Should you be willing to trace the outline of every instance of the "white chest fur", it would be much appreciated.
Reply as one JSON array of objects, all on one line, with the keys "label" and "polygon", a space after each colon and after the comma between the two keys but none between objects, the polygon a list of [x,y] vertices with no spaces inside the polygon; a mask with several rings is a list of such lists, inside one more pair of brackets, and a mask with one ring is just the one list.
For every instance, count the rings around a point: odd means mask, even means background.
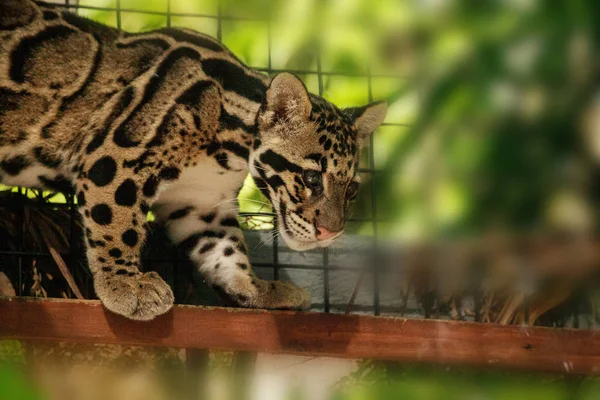
[{"label": "white chest fur", "polygon": [[215,207],[224,208],[236,208],[236,195],[248,173],[246,166],[242,169],[242,162],[236,162],[236,170],[229,171],[220,166],[213,158],[207,157],[196,166],[187,168],[182,171],[178,180],[167,185],[159,190],[159,196],[152,209],[159,220],[164,220],[172,211],[184,207],[193,207],[200,211],[210,211]]}]

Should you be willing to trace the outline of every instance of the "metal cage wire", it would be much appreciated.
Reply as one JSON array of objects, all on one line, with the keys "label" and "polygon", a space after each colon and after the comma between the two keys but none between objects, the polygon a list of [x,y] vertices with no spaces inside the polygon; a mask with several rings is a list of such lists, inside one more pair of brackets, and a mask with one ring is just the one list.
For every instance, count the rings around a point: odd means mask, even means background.
[{"label": "metal cage wire", "polygon": [[[272,33],[270,24],[268,20],[235,16],[222,15],[220,1],[218,5],[217,15],[198,13],[171,12],[171,0],[166,0],[166,12],[138,9],[122,8],[120,0],[116,0],[115,7],[104,7],[80,4],[76,1],[70,0],[51,0],[51,2],[72,11],[89,10],[116,12],[116,28],[122,31],[122,13],[154,15],[164,16],[166,20],[166,26],[171,27],[172,17],[194,17],[212,19],[217,21],[217,37],[218,41],[223,41],[223,21],[260,21],[267,26],[267,67],[251,67],[257,70],[270,74],[282,72],[288,72],[300,75],[316,75],[318,79],[318,94],[323,96],[324,88],[323,78],[335,76],[361,78],[366,80],[369,101],[373,101],[372,78],[398,78],[398,76],[381,74],[362,73],[343,71],[323,71],[321,63],[321,51],[317,48],[316,55],[317,70],[279,69],[272,67]],[[329,272],[333,270],[351,270],[342,266],[329,265],[329,249],[322,249],[322,266],[306,265],[283,266],[279,264],[279,252],[278,239],[275,234],[272,239],[273,251],[273,264],[254,263],[255,267],[272,268],[275,281],[279,279],[279,272],[281,268],[292,269],[310,269],[323,271],[323,308],[325,312],[330,312],[330,295]],[[373,176],[381,171],[375,170],[374,159],[374,140],[371,136],[368,148],[368,168],[360,167],[358,172],[369,176],[369,195],[372,203],[371,210],[371,218],[349,218],[350,222],[372,222],[375,243],[377,239],[377,213],[375,183]],[[70,251],[63,255],[69,258],[71,265],[75,265],[78,259],[86,255],[79,249],[75,231],[77,208],[72,194],[66,194],[66,204],[52,203],[52,207],[67,207],[70,214]],[[20,227],[18,241],[21,245],[17,251],[9,250],[0,250],[0,255],[13,256],[18,257],[19,277],[18,295],[22,295],[23,257],[49,257],[50,253],[25,251],[23,247],[25,235],[22,212],[18,221]],[[183,275],[180,269],[180,259],[175,249],[170,257],[160,258],[145,258],[146,262],[161,261],[169,261],[173,263],[174,288],[180,288],[179,281]],[[373,312],[375,316],[380,314],[381,305],[378,287],[379,276],[375,268],[373,275],[374,283]],[[244,217],[266,216],[274,218],[274,226],[276,226],[276,214],[264,212],[242,212],[239,216]],[[395,123],[384,123],[383,126],[392,126],[405,127],[409,124]],[[181,299],[183,295],[175,290],[176,299]],[[19,188],[20,193],[25,194],[26,189]],[[89,277],[90,273],[86,271]]]},{"label": "metal cage wire", "polygon": [[[64,3],[54,1],[59,5],[76,12],[82,9],[116,12],[116,28],[122,30],[122,13],[157,15],[166,17],[166,27],[171,27],[172,17],[195,17],[215,20],[217,24],[217,40],[223,41],[223,21],[257,21],[266,24],[267,36],[267,67],[253,67],[260,71],[270,74],[282,72],[289,72],[300,75],[316,75],[318,83],[318,95],[324,95],[324,77],[351,77],[365,80],[368,100],[373,102],[373,78],[400,78],[397,75],[372,74],[370,68],[364,73],[345,71],[323,71],[322,66],[321,50],[316,48],[316,70],[306,69],[275,69],[272,64],[272,32],[270,22],[266,19],[260,19],[223,15],[220,3],[216,15],[197,13],[171,12],[171,0],[166,0],[166,12],[137,9],[121,8],[121,0],[116,0],[116,7],[102,7],[76,4],[71,0],[64,0]],[[352,268],[338,265],[330,265],[330,250],[322,249],[322,265],[281,265],[280,259],[278,239],[275,234],[272,239],[273,252],[272,263],[253,263],[256,267],[272,269],[274,279],[279,280],[281,268],[323,271],[323,312],[331,312],[330,283],[330,272],[348,270]],[[370,196],[371,209],[369,218],[362,217],[350,218],[351,222],[371,223],[373,232],[372,247],[376,249],[379,237],[378,232],[379,213],[377,207],[376,182],[375,176],[383,171],[375,168],[374,155],[375,135],[372,134],[368,148],[368,166],[359,168],[359,172],[368,176],[368,191],[363,189],[361,196]],[[77,208],[73,195],[67,195],[65,204],[52,204],[51,207],[67,207],[70,214],[70,248],[67,256],[72,266],[76,265],[78,259],[86,256],[79,247],[75,233],[76,229]],[[18,257],[19,279],[18,295],[22,295],[23,257],[49,257],[49,253],[37,253],[25,251],[23,246],[26,233],[23,221],[22,208],[19,223],[18,243],[21,245],[17,251],[0,251],[0,255],[14,256]],[[145,258],[146,269],[155,261],[171,262],[173,266],[174,291],[178,303],[185,295],[179,291],[181,280],[187,274],[181,271],[181,258],[175,248],[170,256]],[[375,262],[370,273],[373,286],[372,313],[379,316],[385,306],[381,300],[380,292],[381,274]],[[474,320],[478,321],[482,318],[479,311],[480,299],[478,295],[474,296],[475,310]],[[265,216],[276,218],[275,214],[259,212],[253,213],[246,212],[239,215],[243,217]],[[574,312],[573,327],[579,327],[578,308],[576,305]],[[407,127],[411,124],[385,122],[382,126]],[[529,314],[529,301],[524,301],[524,312],[526,319]],[[425,305],[425,318],[431,318],[431,310]],[[86,270],[88,277],[90,273]]]}]

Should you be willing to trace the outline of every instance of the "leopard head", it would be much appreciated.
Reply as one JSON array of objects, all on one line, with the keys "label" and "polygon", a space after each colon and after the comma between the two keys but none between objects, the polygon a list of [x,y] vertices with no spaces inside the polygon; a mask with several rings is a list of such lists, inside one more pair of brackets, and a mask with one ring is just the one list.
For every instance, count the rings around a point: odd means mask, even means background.
[{"label": "leopard head", "polygon": [[359,147],[384,120],[387,108],[385,103],[373,103],[366,106],[346,109],[340,109],[318,96],[309,94],[303,83],[292,74],[282,73],[272,79],[257,118],[258,134],[250,155],[250,171],[258,187],[270,200],[276,213],[278,229],[288,246],[296,250],[306,250],[318,247],[327,247],[343,234],[350,204],[356,198],[360,182],[358,174]]}]

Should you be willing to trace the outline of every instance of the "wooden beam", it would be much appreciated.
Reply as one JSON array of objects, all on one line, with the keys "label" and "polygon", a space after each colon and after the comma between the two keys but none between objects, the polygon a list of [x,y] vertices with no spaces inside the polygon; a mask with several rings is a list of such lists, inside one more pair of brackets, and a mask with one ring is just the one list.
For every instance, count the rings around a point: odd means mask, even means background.
[{"label": "wooden beam", "polygon": [[98,301],[63,300],[41,300],[21,298],[0,298],[0,338],[177,347],[182,348],[203,348],[350,358],[364,358],[448,364],[479,367],[492,366],[513,369],[572,374],[600,374],[600,336],[597,331],[532,327],[504,326],[493,324],[326,314],[177,306],[172,311],[149,322],[132,321],[106,311]]}]

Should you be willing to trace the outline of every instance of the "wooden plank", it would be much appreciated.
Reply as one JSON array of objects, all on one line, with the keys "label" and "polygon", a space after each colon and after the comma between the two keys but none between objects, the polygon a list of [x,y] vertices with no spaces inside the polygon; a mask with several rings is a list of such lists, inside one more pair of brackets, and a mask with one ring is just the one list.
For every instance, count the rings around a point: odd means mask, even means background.
[{"label": "wooden plank", "polygon": [[352,358],[365,358],[475,366],[493,366],[512,369],[574,374],[598,374],[600,370],[600,336],[598,331],[533,327],[502,326],[492,324],[325,314],[178,306],[167,314],[149,322],[131,321],[106,311],[98,301],[60,300],[40,300],[20,298],[0,298],[0,337],[16,339],[66,341],[193,348],[200,348]]}]

